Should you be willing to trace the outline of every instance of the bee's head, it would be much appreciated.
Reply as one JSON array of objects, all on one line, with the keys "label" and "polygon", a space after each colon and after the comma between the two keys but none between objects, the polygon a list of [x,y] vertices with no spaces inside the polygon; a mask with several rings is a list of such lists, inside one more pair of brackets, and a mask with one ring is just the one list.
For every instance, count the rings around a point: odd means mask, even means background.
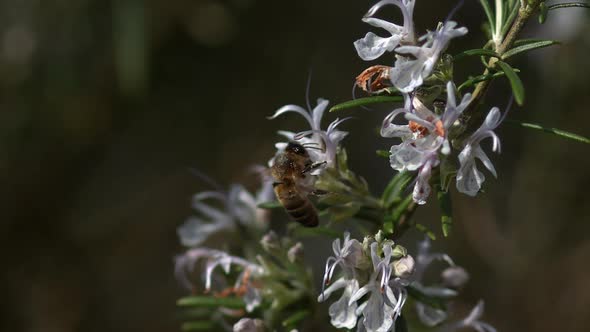
[{"label": "bee's head", "polygon": [[304,146],[298,143],[294,142],[289,142],[285,150],[285,151],[289,153],[293,153],[297,155],[303,156],[307,156],[308,155],[307,151],[304,147]]}]

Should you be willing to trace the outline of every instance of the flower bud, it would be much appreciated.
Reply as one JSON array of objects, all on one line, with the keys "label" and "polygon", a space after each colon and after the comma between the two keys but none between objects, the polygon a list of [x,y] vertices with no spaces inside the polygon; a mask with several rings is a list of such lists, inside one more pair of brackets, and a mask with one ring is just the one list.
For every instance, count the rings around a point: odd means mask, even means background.
[{"label": "flower bud", "polygon": [[407,278],[413,273],[415,264],[414,259],[409,255],[406,256],[396,261],[394,261],[393,266],[394,274],[399,277],[402,278]]},{"label": "flower bud", "polygon": [[379,243],[381,243],[385,238],[385,237],[382,231],[380,229],[377,234],[375,236],[375,240]]},{"label": "flower bud", "polygon": [[233,332],[264,332],[264,325],[262,321],[259,319],[243,318],[236,322],[233,326]]},{"label": "flower bud", "polygon": [[294,263],[303,259],[304,251],[304,250],[303,246],[301,242],[297,242],[296,244],[289,249],[287,254],[288,260],[292,263]]},{"label": "flower bud", "polygon": [[371,236],[365,236],[364,240],[363,238],[362,249],[365,256],[370,257],[370,247],[373,242],[375,242],[375,239]]},{"label": "flower bud", "polygon": [[260,242],[261,246],[268,252],[274,251],[280,248],[280,242],[276,233],[271,230],[266,234],[263,236]]},{"label": "flower bud", "polygon": [[398,259],[406,256],[407,255],[407,251],[405,247],[398,245],[396,245],[393,249],[392,253],[393,259]]},{"label": "flower bud", "polygon": [[459,266],[452,266],[447,268],[441,273],[442,280],[443,286],[456,289],[464,285],[469,279],[469,275],[466,270]]}]

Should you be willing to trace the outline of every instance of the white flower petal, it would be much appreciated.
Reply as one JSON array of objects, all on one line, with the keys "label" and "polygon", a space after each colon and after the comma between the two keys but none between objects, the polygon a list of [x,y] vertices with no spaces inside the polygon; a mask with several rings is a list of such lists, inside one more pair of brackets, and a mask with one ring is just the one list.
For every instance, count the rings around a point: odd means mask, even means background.
[{"label": "white flower petal", "polygon": [[225,222],[205,222],[199,218],[191,217],[184,224],[177,228],[177,233],[180,239],[181,244],[188,247],[192,247],[197,246],[204,242],[210,235],[232,227],[231,223]]},{"label": "white flower petal", "polygon": [[299,114],[305,118],[313,129],[313,121],[308,111],[307,111],[303,108],[299,106],[290,104],[291,105],[286,105],[278,109],[272,116],[268,117],[268,119],[274,119],[283,114],[289,112],[294,112]]},{"label": "white flower petal", "polygon": [[401,36],[381,37],[371,32],[368,32],[365,37],[354,42],[353,44],[360,58],[366,61],[370,61],[376,59],[382,55],[386,52],[391,51],[398,45],[401,39]]},{"label": "white flower petal", "polygon": [[404,57],[396,56],[397,58],[394,67],[390,71],[390,78],[393,85],[400,91],[406,93],[410,93],[418,87],[422,85],[424,78],[424,74],[426,71],[427,64],[425,60],[420,58],[414,60]]},{"label": "white flower petal", "polygon": [[312,129],[315,130],[320,130],[321,120],[326,109],[330,101],[322,98],[317,99],[317,104],[315,108],[313,109],[312,114],[313,124]]},{"label": "white flower petal", "polygon": [[390,164],[393,169],[400,171],[408,170],[411,171],[417,170],[424,162],[424,152],[417,149],[416,147],[412,146],[412,142],[409,140],[407,140],[398,145],[392,146],[390,150]]},{"label": "white flower petal", "polygon": [[347,285],[340,299],[332,304],[329,308],[329,314],[331,318],[331,324],[337,328],[342,328],[351,329],[356,326],[357,320],[356,309],[357,311],[357,305],[355,301],[352,305],[349,305],[350,295],[358,290],[358,282],[354,279],[347,281]]},{"label": "white flower petal", "polygon": [[474,157],[480,159],[486,168],[491,172],[494,177],[498,177],[495,169],[492,163],[481,147],[478,145],[473,149],[473,153]]},{"label": "white flower petal", "polygon": [[457,173],[456,182],[457,189],[461,192],[470,196],[476,196],[480,189],[482,184],[485,180],[485,176],[480,172],[479,172],[476,167],[474,158],[467,158],[462,164]]},{"label": "white flower petal", "polygon": [[397,125],[393,123],[393,122],[398,115],[407,113],[408,111],[403,108],[399,108],[390,113],[384,120],[381,129],[380,133],[382,137],[407,137],[412,134],[411,130],[409,129],[408,125]]},{"label": "white flower petal", "polygon": [[387,305],[385,305],[383,295],[379,292],[372,292],[363,311],[363,324],[368,332],[386,332],[391,328],[394,322],[393,317],[395,312],[393,308]]},{"label": "white flower petal", "polygon": [[422,323],[429,327],[432,327],[437,325],[444,321],[448,316],[448,315],[445,311],[431,307],[420,302],[416,302],[416,307],[417,313],[419,318]]}]

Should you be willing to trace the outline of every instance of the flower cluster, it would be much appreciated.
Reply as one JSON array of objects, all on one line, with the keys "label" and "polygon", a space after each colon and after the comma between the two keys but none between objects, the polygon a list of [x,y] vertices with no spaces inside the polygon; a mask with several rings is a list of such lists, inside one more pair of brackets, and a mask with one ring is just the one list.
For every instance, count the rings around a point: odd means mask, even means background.
[{"label": "flower cluster", "polygon": [[[338,328],[344,328],[351,329],[358,325],[359,330],[370,331],[388,331],[393,328],[396,320],[400,314],[407,297],[407,292],[405,288],[408,284],[414,268],[414,261],[411,255],[407,255],[405,248],[395,244],[389,240],[378,241],[371,237],[366,237],[362,244],[357,239],[350,239],[350,233],[345,233],[342,246],[339,238],[333,242],[333,248],[334,256],[327,259],[324,277],[324,284],[331,284],[328,288],[322,291],[318,298],[320,302],[324,301],[333,293],[338,290],[343,289],[340,299],[330,305],[329,312],[332,325]],[[333,272],[338,265],[342,271],[342,276],[332,283]]]},{"label": "flower cluster", "polygon": [[[325,168],[335,167],[337,148],[341,141],[346,137],[348,133],[337,129],[337,126],[348,118],[336,119],[328,125],[327,129],[321,130],[321,124],[322,118],[330,101],[319,98],[316,107],[309,111],[299,106],[290,104],[280,108],[268,119],[274,119],[283,114],[289,112],[293,112],[302,115],[310,126],[311,129],[296,133],[288,131],[279,131],[279,134],[285,137],[290,141],[296,140],[305,147],[306,147],[313,163],[321,166],[309,173],[312,175],[318,175],[322,173]],[[279,153],[284,151],[288,143],[280,142],[275,145]],[[271,158],[269,166],[274,162]]]},{"label": "flower cluster", "polygon": [[[353,329],[357,326],[357,331],[394,331],[396,319],[400,316],[408,295],[409,288],[423,297],[437,301],[449,301],[458,295],[457,290],[465,284],[469,277],[464,269],[456,265],[447,254],[430,252],[430,242],[428,238],[419,243],[415,261],[402,246],[396,245],[391,240],[383,240],[380,232],[374,237],[366,237],[362,243],[355,239],[351,239],[349,233],[345,233],[342,244],[339,238],[334,241],[332,247],[334,256],[327,258],[323,280],[324,285],[331,285],[318,296],[319,303],[324,301],[337,291],[342,290],[341,297],[330,305],[329,310],[332,325],[337,328]],[[479,331],[496,331],[489,324],[479,321],[484,309],[482,301],[467,318],[456,322],[443,324],[449,316],[445,308],[432,306],[431,302],[422,302],[419,297],[415,302],[415,309],[418,317],[423,324],[429,327],[440,326],[442,331],[452,331],[467,327],[471,327]],[[447,262],[448,266],[441,273],[441,283],[426,285],[425,271],[436,261]],[[341,269],[341,276],[332,282],[336,267]]]},{"label": "flower cluster", "polygon": [[233,294],[243,298],[247,311],[250,312],[260,305],[261,301],[261,292],[253,281],[262,276],[265,271],[262,266],[239,257],[229,255],[225,252],[217,250],[205,248],[195,248],[188,251],[182,255],[176,258],[176,262],[175,273],[178,280],[189,290],[193,290],[194,286],[186,274],[193,271],[195,266],[200,259],[206,260],[204,289],[207,293],[212,291],[213,279],[219,285],[226,285],[224,275],[215,275],[214,272],[220,265],[226,275],[230,273],[232,265],[241,267],[241,271],[236,279],[234,286],[222,289],[215,293],[216,296],[225,297]]},{"label": "flower cluster", "polygon": [[[214,234],[226,231],[235,231],[238,225],[251,229],[265,230],[268,223],[267,211],[258,208],[257,204],[271,200],[273,196],[271,181],[263,181],[262,188],[254,195],[247,191],[243,186],[235,184],[230,186],[229,192],[213,191],[206,191],[195,194],[192,199],[192,207],[198,214],[187,219],[185,223],[178,228],[177,232],[181,242],[184,246],[191,247],[199,246],[207,239]],[[214,200],[221,203],[221,209],[215,207],[214,205],[205,203],[206,200]]]},{"label": "flower cluster", "polygon": [[[375,67],[389,68],[386,75],[380,75],[381,79],[386,78],[405,98],[404,106],[393,111],[384,119],[381,131],[381,136],[401,138],[402,142],[391,147],[390,154],[391,167],[398,171],[418,171],[413,193],[414,202],[424,205],[431,191],[430,180],[434,169],[440,165],[442,160],[452,153],[452,146],[457,145],[461,148],[458,159],[460,165],[456,173],[458,191],[475,197],[486,177],[477,169],[475,159],[480,159],[486,168],[496,177],[495,169],[479,144],[485,137],[493,137],[493,151],[499,152],[500,147],[499,140],[493,131],[501,122],[500,112],[496,107],[490,111],[482,127],[465,140],[452,145],[460,132],[460,117],[471,103],[471,93],[464,94],[458,106],[456,102],[457,92],[449,74],[438,75],[434,81],[440,81],[441,77],[448,80],[439,89],[446,88],[446,104],[444,108],[431,110],[428,105],[439,95],[425,96],[423,86],[438,66],[444,67],[444,62],[440,62],[441,56],[452,39],[467,34],[467,29],[463,27],[457,28],[457,23],[453,21],[442,22],[436,30],[416,39],[412,17],[415,0],[382,0],[373,6],[364,17],[363,21],[388,31],[392,36],[386,38],[380,37],[370,32],[362,39],[357,40],[354,44],[359,56],[364,60],[373,60],[388,52],[394,52],[396,59],[394,67],[374,66],[358,77],[367,77],[375,72]],[[403,27],[398,25],[373,17],[379,9],[386,5],[394,5],[400,8],[404,19]],[[404,126],[393,122],[401,115],[407,122]],[[431,87],[439,88],[434,82]]]}]

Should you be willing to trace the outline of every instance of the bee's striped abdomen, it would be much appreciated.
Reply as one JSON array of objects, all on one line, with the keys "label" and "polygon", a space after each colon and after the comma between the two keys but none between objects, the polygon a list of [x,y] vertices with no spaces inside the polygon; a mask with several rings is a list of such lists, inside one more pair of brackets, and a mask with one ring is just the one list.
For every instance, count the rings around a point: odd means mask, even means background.
[{"label": "bee's striped abdomen", "polygon": [[286,211],[294,220],[306,227],[316,227],[319,223],[317,212],[314,206],[308,198],[297,193],[291,192],[287,190],[281,190],[285,188],[275,187],[275,191]]}]

